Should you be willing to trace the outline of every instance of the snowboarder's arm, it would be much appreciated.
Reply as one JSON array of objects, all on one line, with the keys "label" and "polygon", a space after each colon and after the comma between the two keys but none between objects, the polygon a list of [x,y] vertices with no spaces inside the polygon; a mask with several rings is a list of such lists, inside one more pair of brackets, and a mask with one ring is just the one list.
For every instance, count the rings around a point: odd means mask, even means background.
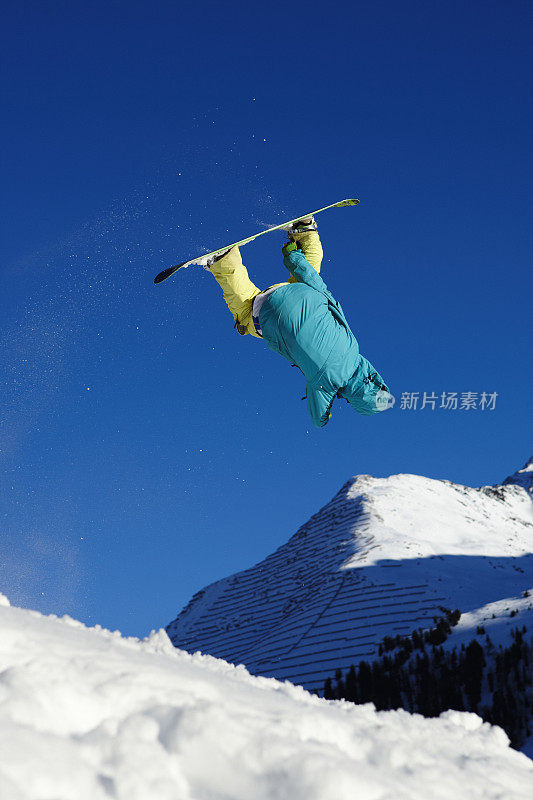
[{"label": "snowboarder's arm", "polygon": [[293,250],[289,252],[284,251],[284,263],[286,267],[295,278],[297,282],[307,283],[306,284],[320,292],[329,294],[326,284],[320,276],[307,260],[303,253],[298,250]]}]

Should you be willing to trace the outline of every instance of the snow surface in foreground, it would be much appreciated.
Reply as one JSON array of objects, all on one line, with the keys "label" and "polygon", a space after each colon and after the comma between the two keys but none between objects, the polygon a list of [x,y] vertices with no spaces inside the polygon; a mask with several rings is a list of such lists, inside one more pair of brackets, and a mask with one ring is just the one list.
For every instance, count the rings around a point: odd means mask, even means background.
[{"label": "snow surface in foreground", "polygon": [[176,650],[162,630],[141,641],[97,628],[90,629],[69,618],[45,617],[36,612],[12,608],[0,594],[0,800],[224,800],[393,800],[529,798],[533,796],[533,762],[509,748],[506,735],[473,715],[449,711],[438,719],[425,719],[402,711],[377,713],[372,706],[322,700],[291,684],[249,675],[244,669],[210,657]]}]

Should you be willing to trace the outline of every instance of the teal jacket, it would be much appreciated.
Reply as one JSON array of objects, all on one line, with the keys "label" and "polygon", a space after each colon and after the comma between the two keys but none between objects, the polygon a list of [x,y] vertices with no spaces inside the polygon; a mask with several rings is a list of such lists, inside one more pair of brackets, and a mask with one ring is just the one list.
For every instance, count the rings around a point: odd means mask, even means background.
[{"label": "teal jacket", "polygon": [[366,358],[359,353],[358,343],[348,324],[341,307],[328,290],[322,278],[311,266],[301,251],[295,250],[284,256],[284,263],[297,282],[281,286],[266,299],[259,312],[259,325],[269,348],[283,356],[292,364],[300,368],[307,380],[307,402],[308,410],[315,426],[322,427],[328,422],[334,397],[343,397],[361,414],[369,415],[385,409],[386,405],[380,401],[389,390],[381,377]]}]

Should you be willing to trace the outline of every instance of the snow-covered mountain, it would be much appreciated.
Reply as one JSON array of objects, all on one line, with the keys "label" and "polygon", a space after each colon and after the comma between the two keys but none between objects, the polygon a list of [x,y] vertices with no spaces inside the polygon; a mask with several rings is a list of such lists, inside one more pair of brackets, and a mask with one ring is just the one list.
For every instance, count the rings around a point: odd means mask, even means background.
[{"label": "snow-covered mountain", "polygon": [[505,479],[503,483],[505,485],[509,485],[511,484],[518,485],[525,489],[528,493],[533,494],[533,456],[523,467]]},{"label": "snow-covered mountain", "polygon": [[450,711],[433,720],[402,711],[376,712],[372,706],[323,700],[287,683],[252,677],[243,669],[200,654],[193,656],[174,648],[162,630],[141,641],[97,628],[90,629],[69,618],[45,617],[35,612],[12,608],[0,594],[0,800],[240,800],[352,800],[356,797],[365,800],[528,800],[533,794],[533,761],[510,748],[505,734],[473,714]]},{"label": "snow-covered mountain", "polygon": [[479,624],[483,624],[495,642],[502,641],[533,612],[527,591],[533,588],[533,459],[498,486],[475,488],[409,474],[394,475],[384,479],[361,475],[348,481],[325,507],[311,517],[287,542],[259,564],[217,582],[198,592],[166,630],[175,646],[190,652],[201,651],[247,667],[252,674],[276,677],[321,693],[325,679],[339,669],[378,657],[378,645],[385,636],[405,635],[418,628],[431,626],[434,618],[442,616],[442,608],[458,609],[464,614],[453,635],[458,641],[470,639]]}]

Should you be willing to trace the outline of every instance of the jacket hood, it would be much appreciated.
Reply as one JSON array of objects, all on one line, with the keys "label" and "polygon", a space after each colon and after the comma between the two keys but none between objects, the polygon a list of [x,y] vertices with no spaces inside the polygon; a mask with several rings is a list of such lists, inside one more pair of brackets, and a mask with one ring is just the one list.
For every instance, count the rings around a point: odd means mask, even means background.
[{"label": "jacket hood", "polygon": [[394,405],[395,399],[384,382],[382,377],[365,357],[359,354],[357,369],[347,383],[337,391],[328,380],[324,379],[318,387],[307,383],[307,402],[308,410],[315,426],[322,427],[327,424],[330,417],[331,408],[336,397],[344,398],[359,414],[370,415],[386,410]]},{"label": "jacket hood", "polygon": [[358,368],[348,383],[339,390],[338,396],[342,397],[347,400],[358,413],[365,415],[370,415],[389,409],[394,403],[394,398],[382,377],[365,357],[361,355]]}]

